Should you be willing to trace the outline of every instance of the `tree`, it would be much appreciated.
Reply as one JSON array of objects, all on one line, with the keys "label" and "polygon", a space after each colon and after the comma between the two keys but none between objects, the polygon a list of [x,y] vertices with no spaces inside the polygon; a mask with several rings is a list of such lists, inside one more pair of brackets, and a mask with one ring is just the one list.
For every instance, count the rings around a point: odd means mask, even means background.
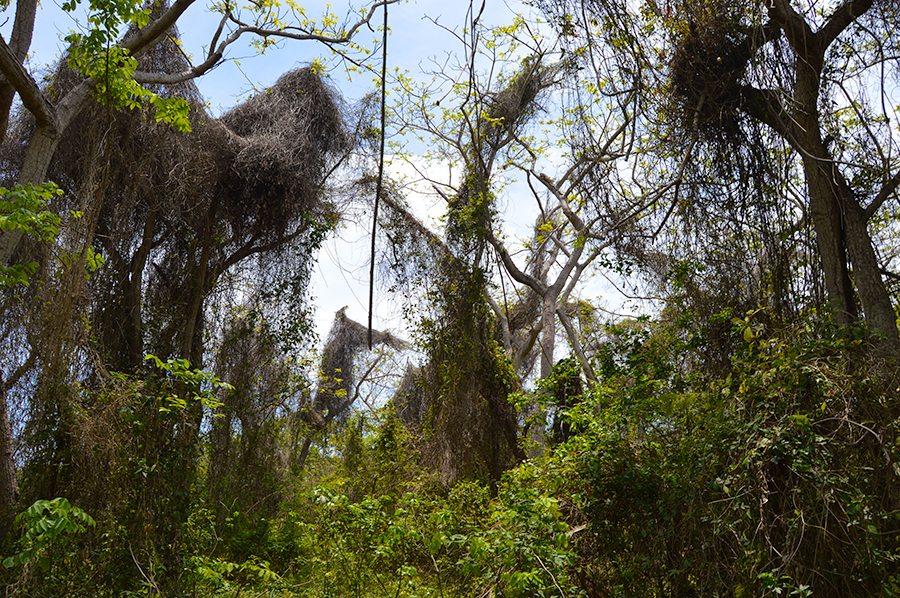
[{"label": "tree", "polygon": [[[778,1],[767,9],[767,21],[753,30],[754,39],[746,35],[740,44],[751,47],[750,82],[740,87],[739,110],[770,127],[796,151],[806,176],[809,215],[816,232],[817,245],[831,308],[840,324],[855,320],[854,285],[869,328],[883,336],[891,349],[900,348],[894,308],[888,295],[867,224],[900,183],[900,171],[890,148],[890,135],[879,122],[877,104],[869,104],[863,96],[851,97],[847,87],[873,72],[867,62],[873,60],[883,68],[890,59],[882,52],[893,43],[893,22],[872,2],[844,2],[822,16],[817,16],[812,6],[795,8],[788,2]],[[786,69],[789,79],[767,76],[786,66],[770,61],[765,47],[785,44],[793,55],[792,66]],[[871,38],[883,31],[886,43],[871,53],[847,51],[861,36]],[[848,76],[837,69],[841,61],[850,66]],[[880,94],[884,97],[886,81],[879,79]],[[773,88],[762,86],[773,80],[779,84]],[[861,139],[854,127],[867,131]],[[863,147],[852,147],[855,136]],[[849,103],[850,115],[840,104]],[[834,94],[849,94],[839,100]],[[870,153],[866,159],[857,152]]]},{"label": "tree", "polygon": [[307,426],[306,436],[295,462],[295,473],[300,473],[305,466],[312,443],[317,435],[325,432],[335,419],[345,418],[348,411],[361,396],[361,387],[381,361],[380,356],[370,363],[361,375],[357,374],[355,362],[359,353],[370,341],[372,346],[382,345],[395,350],[408,349],[407,343],[386,331],[372,331],[371,337],[367,328],[347,317],[345,313],[346,308],[337,311],[327,341],[323,350],[316,393],[308,403],[300,408],[298,416]]},{"label": "tree", "polygon": [[[435,75],[435,81],[419,89],[406,85],[403,94],[407,98],[396,117],[404,129],[415,131],[429,143],[428,161],[452,165],[449,180],[423,175],[422,180],[446,205],[446,227],[442,234],[429,232],[397,202],[388,202],[388,237],[393,244],[391,260],[399,277],[420,275],[405,262],[411,259],[430,271],[429,301],[438,313],[423,320],[429,333],[427,344],[445,350],[434,353],[418,384],[408,381],[399,399],[402,414],[430,412],[420,404],[422,389],[443,388],[437,380],[492,380],[491,374],[453,366],[453,347],[469,343],[457,357],[469,361],[483,350],[482,363],[491,363],[490,342],[502,348],[521,382],[531,376],[531,365],[539,359],[541,379],[552,373],[559,323],[587,378],[597,380],[577,326],[589,313],[577,296],[588,273],[597,271],[597,266],[618,267],[610,257],[633,235],[643,234],[639,221],[655,207],[655,199],[633,194],[617,171],[620,164],[633,159],[635,127],[644,108],[639,95],[628,91],[629,74],[607,73],[624,92],[604,94],[594,82],[589,87],[578,71],[577,54],[562,52],[557,38],[533,36],[533,24],[521,19],[507,27],[490,30],[473,19],[460,41],[467,52],[454,70],[443,66]],[[481,417],[481,422],[463,425],[468,430],[489,425],[491,415],[471,406],[480,390],[471,385],[462,393],[443,392],[441,409],[457,409],[453,401],[470,406],[460,417]],[[534,214],[536,224],[524,238],[510,238],[503,215],[504,201],[519,220],[524,212]],[[489,318],[480,312],[482,300],[490,307]],[[513,193],[510,180],[525,179]],[[598,55],[613,48],[591,46]],[[484,320],[462,324],[477,314]]]},{"label": "tree", "polygon": [[[808,219],[815,231],[817,253],[824,278],[828,306],[838,324],[847,325],[857,318],[857,297],[869,329],[883,339],[881,347],[889,353],[900,347],[894,307],[886,288],[871,229],[879,226],[879,210],[894,196],[900,177],[886,72],[894,66],[893,51],[897,41],[893,8],[873,1],[846,1],[824,10],[811,3],[784,1],[768,3],[711,1],[679,7],[648,4],[640,15],[629,13],[630,9],[599,1],[586,4],[584,10],[564,2],[543,3],[552,14],[593,35],[617,36],[626,45],[642,45],[648,73],[665,69],[669,92],[661,106],[674,129],[669,139],[688,148],[682,160],[698,174],[709,173],[723,164],[731,164],[730,176],[738,180],[737,192],[752,196],[750,185],[768,189],[771,178],[784,176],[771,164],[788,152],[788,164],[800,164],[805,181],[802,210],[779,234],[789,236]],[[722,194],[699,175],[687,191],[696,201],[713,201]],[[675,194],[672,209],[688,200]],[[791,182],[781,177],[779,185],[787,187]],[[649,85],[641,93],[651,94]]]},{"label": "tree", "polygon": [[[468,53],[457,71],[436,72],[436,81],[453,84],[436,104],[432,99],[437,92],[430,88],[404,90],[409,98],[398,117],[405,127],[419,132],[433,144],[427,158],[434,162],[448,162],[462,171],[458,182],[423,178],[448,206],[447,249],[456,255],[474,256],[474,262],[485,268],[494,260],[504,275],[534,295],[540,304],[538,323],[529,333],[540,336],[540,377],[548,375],[552,365],[558,318],[589,379],[594,377],[570,318],[576,311],[571,296],[593,266],[633,232],[638,221],[655,203],[627,191],[616,173],[615,163],[633,158],[634,126],[644,108],[634,93],[602,94],[596,84],[586,85],[577,68],[577,58],[561,49],[558,38],[528,36],[532,25],[521,19],[510,26],[491,31],[476,24],[461,40]],[[518,343],[514,351],[509,322],[510,308],[488,295],[502,331],[504,346],[518,368],[534,345],[536,336]],[[508,239],[502,216],[503,201],[515,206],[518,218],[526,210],[537,219],[530,238]],[[528,191],[512,195],[508,190],[511,181],[523,176]],[[629,77],[608,73],[619,84]],[[485,61],[488,69],[482,74],[475,65]],[[590,49],[600,54],[606,49],[600,43]]]},{"label": "tree", "polygon": [[[19,1],[10,45],[0,38],[0,121],[6,134],[4,178],[11,183],[44,181],[50,172],[81,202],[80,211],[89,215],[84,227],[64,240],[79,257],[64,262],[73,266],[60,282],[46,285],[34,303],[38,321],[57,327],[55,336],[42,326],[26,324],[13,333],[30,339],[30,352],[0,381],[3,409],[0,419],[0,472],[14,471],[8,415],[9,390],[34,368],[53,379],[47,364],[58,358],[60,366],[80,353],[63,350],[64,343],[37,356],[37,346],[46,348],[64,336],[77,337],[77,303],[73,298],[82,296],[78,271],[95,242],[98,228],[116,274],[101,323],[115,322],[115,328],[100,326],[116,369],[134,371],[141,366],[143,345],[147,339],[144,285],[150,279],[157,294],[149,302],[159,309],[173,298],[172,305],[183,305],[178,323],[170,321],[154,331],[164,355],[176,355],[202,362],[203,303],[219,277],[243,260],[263,252],[301,242],[315,220],[294,219],[322,189],[320,180],[313,181],[307,175],[323,176],[325,160],[342,142],[340,118],[315,121],[333,128],[323,133],[309,129],[308,112],[285,111],[282,116],[301,123],[304,129],[286,134],[296,144],[308,143],[312,153],[286,151],[302,163],[298,170],[283,162],[262,150],[285,149],[278,144],[260,148],[253,136],[267,126],[251,113],[260,106],[252,102],[231,114],[228,126],[210,134],[223,152],[211,158],[220,170],[182,171],[181,182],[188,183],[190,174],[227,175],[230,160],[242,161],[245,171],[265,165],[269,172],[231,181],[231,190],[247,198],[228,206],[212,188],[201,191],[203,210],[180,212],[171,189],[145,188],[146,194],[121,169],[128,150],[115,157],[100,135],[77,137],[71,129],[90,105],[106,106],[105,123],[113,110],[123,109],[135,119],[119,118],[121,140],[127,145],[134,130],[127,127],[142,118],[140,106],[155,110],[155,119],[184,132],[208,117],[198,114],[199,94],[187,84],[222,62],[228,48],[246,34],[257,36],[264,46],[274,38],[320,41],[330,47],[353,46],[351,40],[379,7],[396,0],[379,1],[344,28],[332,14],[324,20],[326,29],[318,29],[298,10],[270,5],[242,16],[240,9],[226,5],[204,61],[195,67],[183,60],[158,60],[160,48],[176,49],[174,25],[194,0],[177,1],[170,6],[142,7],[134,1],[91,5],[88,31],[69,35],[70,50],[58,69],[53,90],[42,88],[36,75],[25,70],[22,63],[29,47],[37,2]],[[21,230],[0,232],[0,263],[8,265],[22,247]],[[5,509],[17,499],[16,477],[0,474],[0,508]],[[94,148],[68,162],[58,154],[66,135],[77,141],[62,151],[69,151],[82,142]],[[115,226],[141,216],[137,237],[117,238]],[[11,99],[17,92],[26,110],[13,129],[9,128]],[[148,174],[175,156],[179,151],[155,153],[146,163]],[[222,238],[216,228],[224,216],[231,216],[225,246],[213,246]],[[171,143],[194,158],[204,160],[188,140]],[[147,259],[167,244],[174,252],[156,264]],[[289,170],[300,187],[271,183]],[[271,198],[282,193],[275,203],[259,203],[263,177]],[[322,88],[320,107],[334,107],[327,87]],[[253,213],[233,213],[238,205],[261,208]],[[318,78],[308,69],[297,74],[308,79],[302,86]],[[128,203],[142,207],[137,213],[123,210]],[[163,187],[172,182],[170,169],[165,180],[154,181]],[[174,256],[189,256],[187,269]],[[82,133],[90,133],[90,125],[81,119]],[[126,200],[122,206],[106,202],[113,198]],[[164,88],[174,84],[185,97]],[[128,30],[119,40],[114,39],[121,27]],[[165,222],[171,214],[183,220]],[[306,184],[306,192],[294,193]],[[289,213],[273,213],[284,207]]]},{"label": "tree", "polygon": [[[24,106],[34,117],[36,125],[17,179],[24,184],[43,182],[62,135],[75,117],[88,103],[92,95],[115,108],[136,108],[142,101],[155,107],[157,120],[169,122],[183,130],[189,126],[186,120],[187,105],[184,101],[151,92],[141,85],[173,85],[200,77],[224,61],[227,50],[245,34],[258,36],[263,46],[271,45],[273,38],[320,42],[330,47],[350,44],[359,29],[369,23],[377,8],[398,0],[380,0],[361,12],[357,22],[341,26],[334,15],[325,16],[326,30],[319,29],[296,7],[286,8],[279,5],[259,6],[245,17],[240,9],[229,4],[223,5],[221,22],[212,36],[204,61],[196,66],[188,64],[183,70],[170,73],[139,69],[136,60],[162,40],[195,0],[177,0],[171,5],[152,10],[135,0],[104,4],[91,4],[88,34],[73,33],[66,38],[72,44],[68,61],[85,78],[64,95],[51,100],[33,75],[25,70],[22,64],[30,46],[37,6],[36,0],[17,2],[16,17],[10,42],[0,38],[0,74],[5,79],[0,86],[0,124],[5,135],[13,96],[18,94]],[[20,239],[19,235],[5,235],[0,238],[0,263],[8,264]],[[114,39],[121,26],[128,26],[128,32],[119,40]],[[75,10],[77,0],[63,5],[67,10]]]}]

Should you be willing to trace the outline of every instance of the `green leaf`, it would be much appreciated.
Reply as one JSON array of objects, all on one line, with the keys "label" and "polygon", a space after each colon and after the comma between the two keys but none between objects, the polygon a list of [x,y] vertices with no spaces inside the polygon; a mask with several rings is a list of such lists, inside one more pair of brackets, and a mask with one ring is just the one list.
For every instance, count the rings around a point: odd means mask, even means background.
[{"label": "green leaf", "polygon": [[752,329],[749,326],[744,328],[743,333],[743,337],[745,342],[750,343],[755,339],[755,335]]},{"label": "green leaf", "polygon": [[436,532],[432,537],[429,542],[428,546],[429,550],[432,555],[437,555],[443,546],[445,546],[447,542],[447,536],[442,532]]}]

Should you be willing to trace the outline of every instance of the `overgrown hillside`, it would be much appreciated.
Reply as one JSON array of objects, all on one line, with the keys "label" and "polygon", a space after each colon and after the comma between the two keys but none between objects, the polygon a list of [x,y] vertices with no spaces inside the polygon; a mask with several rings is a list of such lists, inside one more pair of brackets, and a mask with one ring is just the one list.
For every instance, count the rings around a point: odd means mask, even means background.
[{"label": "overgrown hillside", "polygon": [[[686,5],[538,0],[508,25],[494,26],[469,2],[457,56],[426,76],[375,69],[385,46],[366,47],[356,35],[404,4],[380,1],[353,15],[312,20],[295,4],[214,5],[220,19],[205,56],[193,62],[182,50],[175,29],[190,1],[145,5],[126,0],[90,4],[88,24],[68,37],[68,53],[44,74],[26,64],[37,2],[17,2],[13,32],[0,53],[0,596],[31,597],[683,597],[900,596],[900,372],[898,228],[900,171],[896,94],[898,15],[891,3],[849,0],[824,8],[813,3],[706,0]],[[322,246],[345,222],[376,214],[372,246],[374,281],[402,311],[401,330],[372,330],[338,308],[328,338],[315,338],[309,280]],[[344,98],[322,62],[297,67],[218,118],[210,114],[196,85],[241,35],[274,52],[274,41],[324,43],[343,68],[376,72],[376,90],[357,103]],[[440,221],[419,218],[425,199],[440,207]]]}]

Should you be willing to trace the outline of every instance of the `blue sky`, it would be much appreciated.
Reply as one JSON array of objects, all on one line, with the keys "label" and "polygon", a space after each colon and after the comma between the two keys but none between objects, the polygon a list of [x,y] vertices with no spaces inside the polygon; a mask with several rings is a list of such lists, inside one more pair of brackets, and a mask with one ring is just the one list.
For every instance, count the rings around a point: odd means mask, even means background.
[{"label": "blue sky", "polygon": [[[448,54],[461,53],[463,49],[460,42],[433,21],[452,31],[461,31],[465,23],[469,0],[406,0],[389,7],[389,69],[399,68],[416,78],[431,67],[430,59],[442,62]],[[327,333],[335,311],[346,305],[351,318],[364,323],[367,318],[368,249],[368,227],[364,213],[357,222],[349,221],[323,249],[313,281],[313,291],[317,306],[317,329],[323,338]],[[328,50],[318,43],[283,40],[260,56],[249,44],[252,38],[248,37],[231,47],[223,64],[196,82],[214,114],[221,114],[253,92],[273,84],[281,74],[318,57],[328,57]],[[32,71],[57,60],[66,47],[64,37],[86,19],[83,8],[70,15],[61,10],[61,0],[44,0],[40,7],[29,58]],[[219,14],[209,10],[208,3],[200,1],[189,8],[178,24],[183,46],[194,63],[199,63],[219,21]],[[331,71],[332,82],[350,103],[372,90],[373,84],[369,75],[358,76],[350,82],[338,67]],[[404,325],[390,296],[376,292],[375,325],[380,328],[401,329]],[[498,25],[508,23],[515,13],[516,2],[509,5],[501,0],[486,0],[482,18],[483,22]],[[303,4],[310,19],[329,10],[339,15],[349,13],[351,6],[317,0]],[[377,35],[382,18],[380,13],[373,18],[374,32],[363,28],[356,39],[368,46]],[[14,16],[13,3],[0,18],[0,34],[8,40]],[[423,216],[428,207],[420,204]]]},{"label": "blue sky", "polygon": [[[434,24],[429,18],[450,29],[461,30],[470,4],[467,0],[405,0],[389,8],[389,67],[398,67],[413,74],[419,72],[419,64],[427,62],[430,57],[441,57],[448,52],[458,52],[462,48],[452,35]],[[327,56],[327,49],[318,43],[283,40],[260,56],[249,45],[251,37],[247,36],[242,41],[234,45],[226,56],[227,62],[196,82],[215,111],[227,110],[254,87],[263,88],[271,84],[284,72],[320,56]],[[60,9],[60,0],[44,0],[40,6],[30,56],[33,66],[46,64],[57,58],[65,48],[64,36],[78,26],[76,20],[85,21],[82,8],[69,16]],[[219,13],[210,11],[208,3],[201,0],[190,7],[177,24],[186,52],[198,63],[219,21]],[[499,25],[510,21],[519,2],[508,4],[502,0],[486,0],[482,21]],[[340,16],[361,5],[344,5],[316,0],[303,3],[309,17],[314,18],[330,10]],[[369,81],[364,79],[349,84],[341,72],[334,70],[332,74],[335,84],[351,99],[366,93]],[[0,17],[0,34],[8,41],[14,15],[13,3]],[[363,28],[355,40],[367,45],[380,33]],[[373,26],[377,29],[382,19],[380,14],[373,17]]]},{"label": "blue sky", "polygon": [[[461,32],[470,6],[468,0],[406,0],[389,7],[389,68],[408,72],[414,79],[428,80],[423,71],[435,70],[435,64],[445,63],[447,56],[464,54],[462,44],[451,32]],[[317,330],[324,340],[336,310],[348,306],[347,315],[360,323],[367,320],[370,215],[362,213],[350,218],[322,250],[312,282],[312,290],[317,306]],[[260,56],[249,44],[250,36],[230,48],[223,64],[196,82],[214,114],[223,113],[254,91],[269,87],[283,73],[318,57],[328,57],[328,49],[314,42],[283,40]],[[60,0],[44,0],[40,10],[30,57],[32,69],[53,62],[65,49],[64,36],[78,24],[59,8]],[[188,10],[178,24],[183,46],[195,64],[200,62],[219,21],[219,14],[209,10],[205,2],[199,1]],[[332,82],[350,104],[374,89],[371,75],[358,75],[351,81],[337,66],[330,72]],[[405,326],[398,307],[389,294],[376,291],[375,327],[401,331]],[[481,20],[488,25],[507,25],[523,6],[519,1],[486,0]],[[526,235],[535,214],[518,208],[507,212],[507,231]],[[339,15],[347,14],[352,8],[336,3],[331,6],[319,0],[305,4],[307,17],[314,18],[329,10]],[[441,206],[413,194],[412,201],[420,216],[426,219],[439,215]],[[374,32],[363,27],[356,40],[367,46],[380,34],[377,29],[383,18],[378,14],[373,19]],[[14,11],[10,7],[5,14],[10,20],[0,24],[0,34],[7,40]]]}]

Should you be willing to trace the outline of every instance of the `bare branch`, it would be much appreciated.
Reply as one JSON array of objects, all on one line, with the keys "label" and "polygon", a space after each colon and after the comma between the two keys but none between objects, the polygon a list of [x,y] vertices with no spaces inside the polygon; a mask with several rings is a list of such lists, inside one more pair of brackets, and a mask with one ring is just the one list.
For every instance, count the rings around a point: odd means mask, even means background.
[{"label": "bare branch", "polygon": [[[169,74],[165,73],[136,72],[133,79],[143,84],[160,84],[167,85],[181,83],[201,76],[217,67],[222,62],[226,49],[246,33],[264,37],[273,37],[303,41],[317,41],[330,46],[349,42],[361,27],[368,24],[378,7],[398,2],[400,0],[382,0],[373,4],[368,13],[342,35],[332,36],[307,31],[301,28],[288,26],[280,29],[268,29],[247,24],[234,17],[229,11],[225,13],[212,39],[207,57],[202,63],[182,72]],[[228,20],[238,25],[222,42],[216,45]]]},{"label": "bare branch", "polygon": [[16,5],[16,12],[13,30],[10,36],[10,40],[9,45],[14,55],[18,58],[20,63],[25,59],[31,44],[32,39],[37,6],[37,0],[17,0]]},{"label": "bare branch", "polygon": [[864,209],[864,217],[867,222],[875,213],[896,190],[900,182],[900,171],[897,171],[889,181],[884,184],[876,197],[871,204]]},{"label": "bare branch", "polygon": [[132,56],[137,57],[149,49],[166,33],[196,0],[176,0],[169,9],[164,12],[159,18],[152,21],[145,27],[134,32],[126,37],[119,45],[124,49],[128,50]]},{"label": "bare branch", "polygon": [[824,48],[819,46],[819,40],[803,17],[795,11],[791,4],[790,0],[773,0],[769,5],[769,17],[781,26],[789,43],[800,58],[818,72],[821,67]]},{"label": "bare branch", "polygon": [[50,128],[54,133],[60,131],[60,124],[54,109],[35,81],[25,69],[4,39],[0,38],[0,72],[7,81],[14,87],[26,109],[34,115],[37,126]]},{"label": "bare branch", "polygon": [[565,308],[565,304],[557,305],[556,312],[567,334],[568,339],[572,347],[573,351],[576,355],[588,380],[593,383],[597,383],[597,378],[590,363],[585,354],[579,338],[569,318]]},{"label": "bare branch", "polygon": [[[145,84],[160,84],[167,85],[179,83],[200,77],[221,64],[224,53],[228,46],[237,41],[247,30],[242,28],[234,31],[222,41],[215,51],[211,50],[204,62],[188,70],[173,74],[152,72],[136,71],[133,76],[138,83]],[[216,31],[216,36],[220,35],[220,30]]]},{"label": "bare branch", "polygon": [[500,257],[507,271],[513,279],[520,283],[528,286],[540,295],[543,295],[547,290],[547,285],[528,273],[521,271],[512,259],[508,251],[505,247],[494,235],[491,231],[485,231],[486,238]]},{"label": "bare branch", "polygon": [[822,48],[826,48],[851,24],[871,8],[873,4],[873,0],[847,0],[836,9],[826,23],[817,34]]},{"label": "bare branch", "polygon": [[670,188],[674,185],[674,195],[669,208],[653,235],[653,239],[659,235],[675,208],[678,202],[680,186],[683,181],[684,172],[692,154],[694,148],[698,140],[697,134],[695,134],[684,153],[682,161],[677,172],[674,181],[665,188]]}]

